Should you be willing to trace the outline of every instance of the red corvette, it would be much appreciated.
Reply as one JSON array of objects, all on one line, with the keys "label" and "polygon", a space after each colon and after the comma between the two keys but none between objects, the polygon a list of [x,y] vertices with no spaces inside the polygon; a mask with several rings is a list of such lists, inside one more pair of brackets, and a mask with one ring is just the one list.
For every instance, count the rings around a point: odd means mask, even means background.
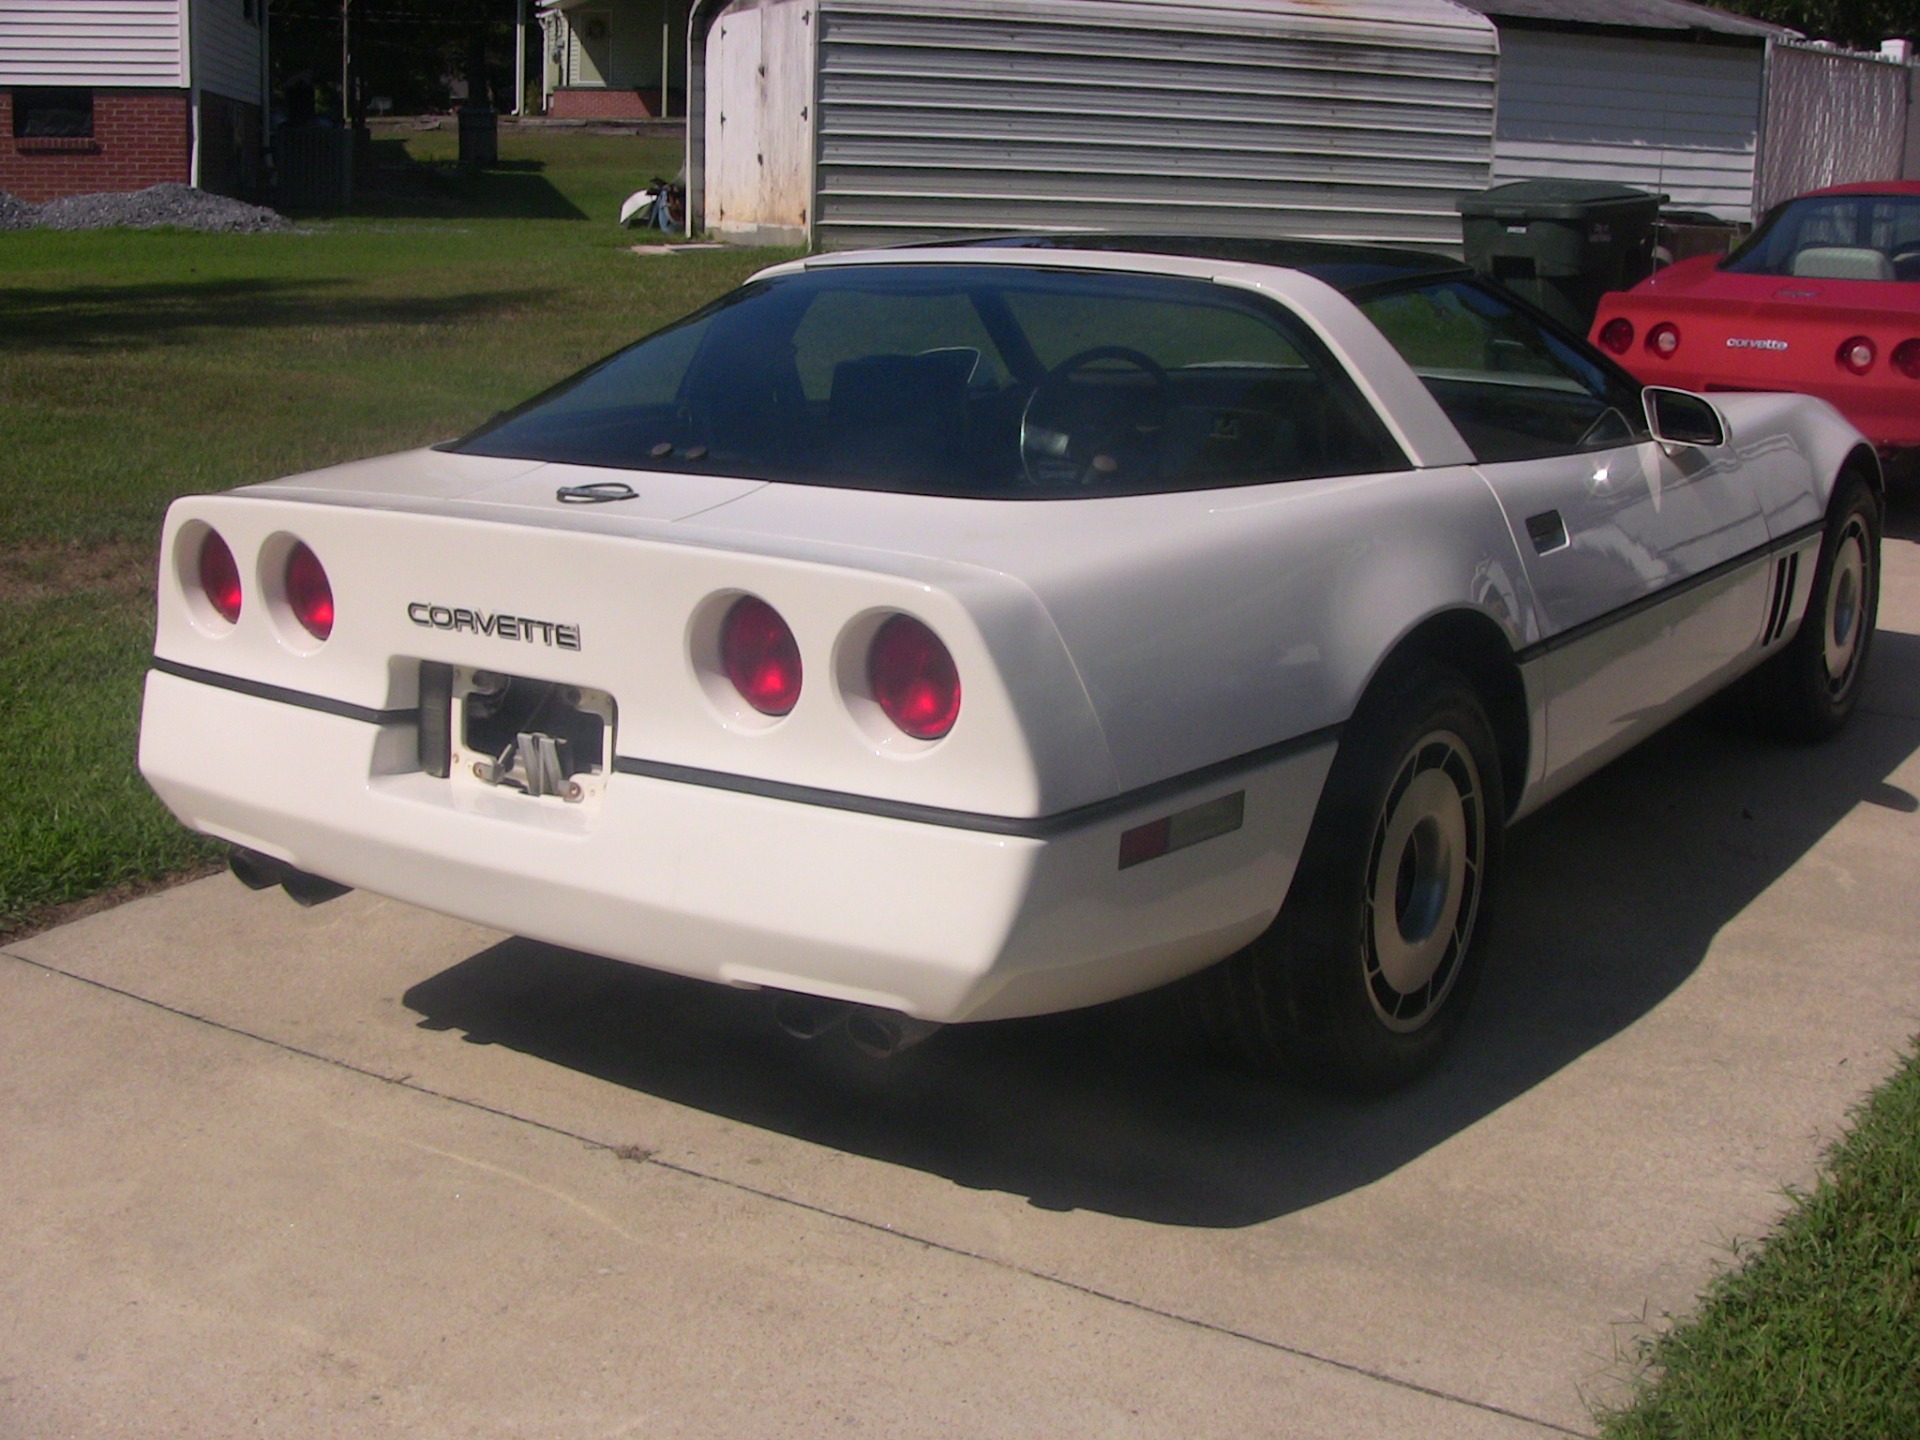
[{"label": "red corvette", "polygon": [[1643,382],[1699,391],[1797,391],[1830,401],[1883,452],[1920,450],[1920,182],[1896,181],[1842,185],[1809,193],[1775,207],[1733,255],[1696,257],[1663,269],[1631,290],[1602,297],[1591,338]]}]

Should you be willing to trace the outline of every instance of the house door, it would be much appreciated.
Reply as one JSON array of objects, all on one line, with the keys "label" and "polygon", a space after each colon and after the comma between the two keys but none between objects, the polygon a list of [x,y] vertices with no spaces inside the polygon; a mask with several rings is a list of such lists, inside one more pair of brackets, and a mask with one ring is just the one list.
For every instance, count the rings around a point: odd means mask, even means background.
[{"label": "house door", "polygon": [[570,17],[571,47],[569,84],[583,86],[604,86],[611,83],[612,65],[612,19],[610,10],[601,8],[575,10]]}]

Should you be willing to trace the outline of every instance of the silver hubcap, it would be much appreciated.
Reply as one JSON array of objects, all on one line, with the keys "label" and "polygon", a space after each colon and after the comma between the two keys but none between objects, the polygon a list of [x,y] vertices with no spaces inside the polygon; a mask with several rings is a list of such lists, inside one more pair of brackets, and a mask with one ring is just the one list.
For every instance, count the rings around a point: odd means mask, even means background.
[{"label": "silver hubcap", "polygon": [[1408,1033],[1421,1027],[1435,1013],[1454,983],[1477,915],[1484,844],[1483,798],[1476,766],[1465,744],[1451,732],[1435,731],[1414,744],[1388,792],[1370,853],[1365,955],[1368,992],[1378,1018],[1391,1029]]},{"label": "silver hubcap", "polygon": [[1833,558],[1826,601],[1827,624],[1823,642],[1823,655],[1829,690],[1836,695],[1844,691],[1851,680],[1862,638],[1868,564],[1866,539],[1862,522],[1856,516],[1843,532]]}]

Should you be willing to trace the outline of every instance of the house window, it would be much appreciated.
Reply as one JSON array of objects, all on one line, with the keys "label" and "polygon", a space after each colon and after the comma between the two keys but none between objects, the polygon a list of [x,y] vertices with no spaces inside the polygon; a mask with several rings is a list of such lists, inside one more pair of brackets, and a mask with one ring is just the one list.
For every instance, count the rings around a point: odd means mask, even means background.
[{"label": "house window", "polygon": [[13,134],[15,138],[88,138],[94,135],[93,93],[90,89],[45,88],[14,88],[12,95]]}]

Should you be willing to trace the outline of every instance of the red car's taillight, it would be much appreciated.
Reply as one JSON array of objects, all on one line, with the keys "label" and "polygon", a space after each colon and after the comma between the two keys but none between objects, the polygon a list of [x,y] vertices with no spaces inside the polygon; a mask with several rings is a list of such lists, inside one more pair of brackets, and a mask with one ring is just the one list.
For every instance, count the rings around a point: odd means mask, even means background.
[{"label": "red car's taillight", "polygon": [[314,552],[303,543],[296,543],[286,558],[285,591],[288,605],[303,628],[318,640],[324,641],[330,636],[335,617],[334,599],[326,572]]},{"label": "red car's taillight", "polygon": [[1668,321],[1655,327],[1647,334],[1646,347],[1651,353],[1663,359],[1670,358],[1676,353],[1680,346],[1681,337],[1678,328]]},{"label": "red car's taillight", "polygon": [[1894,350],[1889,361],[1901,374],[1910,379],[1920,380],[1920,338],[1911,338],[1900,343]]},{"label": "red car's taillight", "polygon": [[883,624],[873,639],[868,656],[868,679],[874,699],[893,724],[911,737],[935,740],[950,732],[961,707],[961,686],[952,656],[937,636],[923,623],[906,615],[895,615]]},{"label": "red car's taillight", "polygon": [[722,623],[720,642],[721,658],[725,673],[743,699],[758,712],[771,716],[786,716],[794,707],[802,689],[802,663],[795,638],[784,620],[769,604],[753,596],[743,596],[732,605]]},{"label": "red car's taillight", "polygon": [[201,590],[217,614],[229,624],[237,622],[243,603],[242,583],[236,562],[229,547],[217,532],[208,530],[202,539],[198,562],[198,577]]},{"label": "red car's taillight", "polygon": [[1614,355],[1625,355],[1631,348],[1635,335],[1633,324],[1624,317],[1614,317],[1603,326],[1598,337],[1601,345]]},{"label": "red car's taillight", "polygon": [[1854,336],[1842,342],[1836,353],[1837,362],[1845,369],[1855,375],[1863,376],[1870,371],[1878,354],[1871,340],[1864,336]]}]

